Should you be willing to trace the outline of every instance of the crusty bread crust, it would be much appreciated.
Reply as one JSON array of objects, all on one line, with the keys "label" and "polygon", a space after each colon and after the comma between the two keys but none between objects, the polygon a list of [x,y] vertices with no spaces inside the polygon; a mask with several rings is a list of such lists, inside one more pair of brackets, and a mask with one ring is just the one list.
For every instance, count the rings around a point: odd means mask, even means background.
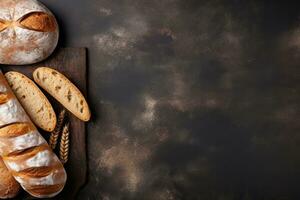
[{"label": "crusty bread crust", "polygon": [[83,95],[77,87],[68,79],[64,75],[57,71],[53,69],[46,67],[39,67],[34,71],[33,75],[34,81],[51,95],[78,118],[84,121],[88,121],[91,116],[90,110],[88,104]]},{"label": "crusty bread crust", "polygon": [[17,181],[16,181],[12,175],[8,170],[4,163],[3,162],[1,157],[0,160],[0,199],[4,199],[11,198],[15,197],[19,192],[20,190],[20,186]]},{"label": "crusty bread crust", "polygon": [[15,123],[7,125],[1,128],[0,129],[0,137],[4,137],[8,135],[10,137],[14,137],[25,134],[26,133],[30,131],[34,131],[36,129],[32,124],[27,122],[22,122],[24,123]]},{"label": "crusty bread crust", "polygon": [[5,74],[5,76],[10,86],[25,110],[35,124],[42,129],[49,132],[53,131],[56,125],[57,120],[56,115],[52,106],[46,97],[31,79],[30,79],[23,74],[16,72],[11,71]]},{"label": "crusty bread crust", "polygon": [[4,30],[7,26],[8,25],[4,22],[0,21],[0,31]]},{"label": "crusty bread crust", "polygon": [[32,64],[43,60],[49,56],[54,50],[58,42],[59,30],[57,22],[54,16],[46,7],[36,0],[0,0],[0,64],[22,65],[27,64]]},{"label": "crusty bread crust", "polygon": [[[20,104],[9,87],[2,73],[0,72],[0,93],[12,95],[11,96],[10,100],[5,103],[0,105],[0,110],[3,109],[0,113],[0,154],[7,168],[11,173],[15,179],[21,186],[25,190],[32,195],[39,198],[43,198],[52,197],[58,194],[63,188],[66,182],[67,176],[64,168],[58,157],[53,152],[45,140],[40,134],[28,117]],[[1,106],[4,106],[4,110]],[[8,109],[12,107],[14,109]]]},{"label": "crusty bread crust", "polygon": [[55,31],[57,27],[56,22],[54,17],[45,13],[39,12],[32,12],[34,13],[30,13],[23,18],[19,23],[25,28],[32,30],[44,32],[51,32]]}]

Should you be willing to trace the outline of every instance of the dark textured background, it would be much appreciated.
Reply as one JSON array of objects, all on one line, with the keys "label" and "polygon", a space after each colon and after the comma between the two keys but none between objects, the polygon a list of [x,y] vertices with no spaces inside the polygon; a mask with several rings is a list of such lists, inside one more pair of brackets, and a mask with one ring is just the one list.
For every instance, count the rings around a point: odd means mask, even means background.
[{"label": "dark textured background", "polygon": [[94,0],[42,0],[58,17],[62,32],[60,46],[83,46],[89,48],[89,96],[94,120],[88,124],[89,176],[89,182],[79,195],[79,199],[98,200],[117,200],[121,199],[154,200],[200,199],[207,200],[300,200],[299,182],[300,178],[300,109],[300,5],[292,1],[232,0]]}]

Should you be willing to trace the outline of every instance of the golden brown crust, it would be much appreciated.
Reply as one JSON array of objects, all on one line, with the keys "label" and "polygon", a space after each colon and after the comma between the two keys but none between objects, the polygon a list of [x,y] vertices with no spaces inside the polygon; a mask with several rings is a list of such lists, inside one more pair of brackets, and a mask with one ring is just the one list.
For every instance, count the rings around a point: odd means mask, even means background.
[{"label": "golden brown crust", "polygon": [[38,178],[48,176],[53,170],[57,169],[62,166],[60,165],[56,165],[58,166],[50,166],[34,167],[28,168],[24,170],[16,172],[13,172],[13,175],[23,178],[28,177]]},{"label": "golden brown crust", "polygon": [[0,91],[0,105],[5,103],[9,101],[10,99],[14,97],[12,93],[11,92],[1,93]]},{"label": "golden brown crust", "polygon": [[24,150],[16,151],[4,156],[3,155],[3,160],[8,161],[12,161],[16,160],[20,161],[24,160],[24,161],[28,159],[29,158],[34,156],[40,152],[45,150],[49,150],[50,152],[50,147],[47,145],[43,145],[34,147]]},{"label": "golden brown crust", "polygon": [[5,28],[6,30],[7,25],[4,21],[3,23],[0,19],[0,32],[4,30]]},{"label": "golden brown crust", "polygon": [[[4,76],[0,75],[0,84],[5,86],[6,88],[8,85],[8,84]],[[0,73],[1,75],[2,73],[3,72]]]},{"label": "golden brown crust", "polygon": [[48,195],[50,196],[55,193],[60,191],[63,187],[65,185],[61,184],[58,184],[54,185],[40,185],[32,186],[27,188],[27,191],[34,195],[39,196],[42,194],[44,195],[42,196],[48,196]]},{"label": "golden brown crust", "polygon": [[20,190],[20,186],[13,177],[6,167],[1,158],[0,159],[0,199],[12,198],[16,196]]},{"label": "golden brown crust", "polygon": [[[62,164],[57,157],[52,151],[43,137],[39,133],[24,111],[9,87],[0,70],[0,89],[2,93],[12,95],[12,100],[0,106],[4,107],[7,106],[12,106],[11,110],[5,110],[0,113],[0,118],[3,122],[0,127],[0,142],[1,144],[0,153],[7,168],[5,172],[6,175],[14,176],[13,180],[17,180],[20,185],[31,195],[41,198],[52,197],[59,193],[63,188],[67,179],[65,171]],[[5,179],[1,175],[1,167],[0,165],[0,197],[6,198],[8,194],[6,190],[2,190],[1,185]],[[19,188],[19,186],[8,185],[8,189],[14,188]],[[1,193],[3,191],[4,197]],[[43,186],[37,186],[35,185],[42,185]],[[9,183],[4,185],[7,186]]]},{"label": "golden brown crust", "polygon": [[4,92],[2,90],[2,93],[6,93],[7,94],[13,97],[14,97],[14,93],[11,91],[8,83],[5,77],[6,76],[2,76],[2,72],[0,70],[0,85],[1,85],[5,88],[9,88],[9,90],[7,90]]},{"label": "golden brown crust", "polygon": [[0,6],[1,10],[0,15],[0,64],[21,65],[36,63],[45,59],[53,52],[57,44],[59,35],[59,28],[54,15],[41,3],[35,0],[0,0]]},{"label": "golden brown crust", "polygon": [[53,32],[57,29],[55,19],[54,17],[42,12],[33,12],[24,16],[20,22],[21,25],[25,28],[32,30],[43,32]]},{"label": "golden brown crust", "polygon": [[8,99],[8,94],[1,94],[0,92],[0,104],[3,104],[7,102],[9,98]]},{"label": "golden brown crust", "polygon": [[0,137],[14,137],[28,133],[28,132],[36,130],[36,129],[32,123],[28,123],[24,122],[26,123],[15,123],[5,126],[1,128],[0,129]]}]

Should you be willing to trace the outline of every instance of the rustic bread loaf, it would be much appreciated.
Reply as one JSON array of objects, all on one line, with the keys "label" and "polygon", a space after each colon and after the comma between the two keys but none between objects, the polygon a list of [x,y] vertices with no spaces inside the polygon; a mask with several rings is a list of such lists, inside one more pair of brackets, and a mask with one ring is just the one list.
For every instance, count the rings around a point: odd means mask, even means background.
[{"label": "rustic bread loaf", "polygon": [[58,25],[54,16],[46,7],[36,0],[1,0],[0,3],[0,64],[8,64],[19,65],[36,63],[48,57],[54,50],[57,44],[59,35],[59,30]]},{"label": "rustic bread loaf", "polygon": [[6,97],[0,103],[0,153],[6,166],[23,189],[33,196],[40,198],[46,198],[55,196],[62,190],[66,182],[67,176],[62,164],[55,154],[52,151],[45,140],[40,134],[25,112],[9,87],[9,86],[2,73],[0,71],[0,94]]},{"label": "rustic bread loaf", "polygon": [[90,119],[91,115],[89,107],[84,97],[77,87],[61,73],[53,69],[46,67],[39,67],[34,71],[33,75],[34,81],[51,95],[56,99],[65,107],[76,116],[80,119],[84,121],[88,121]]},{"label": "rustic bread loaf", "polygon": [[11,88],[25,110],[35,124],[42,129],[49,132],[53,131],[56,125],[56,115],[50,103],[46,97],[31,79],[27,78],[24,74],[12,71],[5,74],[5,76]]},{"label": "rustic bread loaf", "polygon": [[11,173],[7,168],[3,162],[3,161],[0,157],[0,199],[6,199],[15,197],[19,192],[20,190],[20,186],[16,180],[14,178]]}]

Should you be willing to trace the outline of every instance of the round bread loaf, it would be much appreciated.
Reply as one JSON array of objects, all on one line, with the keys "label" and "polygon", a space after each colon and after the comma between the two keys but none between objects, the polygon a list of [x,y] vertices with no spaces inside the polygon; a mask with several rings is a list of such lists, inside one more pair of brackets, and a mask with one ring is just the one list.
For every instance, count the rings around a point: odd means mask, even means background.
[{"label": "round bread loaf", "polygon": [[0,64],[22,65],[27,64],[32,64],[43,60],[49,56],[54,50],[57,44],[59,35],[59,31],[57,22],[54,16],[46,7],[36,0],[1,0],[0,3]]}]

